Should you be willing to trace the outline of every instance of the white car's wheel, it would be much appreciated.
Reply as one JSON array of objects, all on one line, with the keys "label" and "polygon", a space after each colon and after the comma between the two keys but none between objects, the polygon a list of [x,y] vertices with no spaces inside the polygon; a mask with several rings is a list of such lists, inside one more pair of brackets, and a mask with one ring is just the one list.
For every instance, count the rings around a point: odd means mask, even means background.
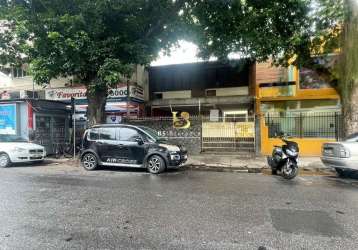
[{"label": "white car's wheel", "polygon": [[0,156],[0,168],[5,168],[9,166],[11,162],[9,156],[5,153],[1,153]]}]

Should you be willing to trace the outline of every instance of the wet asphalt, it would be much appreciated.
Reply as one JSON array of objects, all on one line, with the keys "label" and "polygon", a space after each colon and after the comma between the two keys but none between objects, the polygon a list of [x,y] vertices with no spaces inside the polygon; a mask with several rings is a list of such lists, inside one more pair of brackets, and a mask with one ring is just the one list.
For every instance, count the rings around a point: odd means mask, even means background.
[{"label": "wet asphalt", "polygon": [[92,172],[87,172],[78,167],[62,165],[43,165],[41,166],[17,166],[0,170],[0,249],[204,249],[357,249],[358,241],[358,180],[323,176],[304,176],[288,182],[280,177],[256,174],[190,171],[173,171],[156,176],[141,170],[124,170],[108,169]]}]

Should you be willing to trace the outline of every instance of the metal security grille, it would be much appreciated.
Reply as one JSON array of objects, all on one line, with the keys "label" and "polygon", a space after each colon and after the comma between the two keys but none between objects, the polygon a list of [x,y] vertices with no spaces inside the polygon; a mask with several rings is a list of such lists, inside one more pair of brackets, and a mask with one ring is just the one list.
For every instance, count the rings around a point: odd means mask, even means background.
[{"label": "metal security grille", "polygon": [[281,133],[287,134],[293,137],[302,138],[333,138],[338,140],[342,137],[343,133],[342,115],[339,113],[313,113],[303,112],[301,113],[295,113],[282,115],[272,114],[266,114],[265,118],[265,122],[268,127],[269,135],[270,139],[271,138],[275,137]]},{"label": "metal security grille", "polygon": [[55,154],[55,148],[59,146],[59,145],[63,146],[66,142],[66,121],[65,117],[58,116],[53,116],[38,114],[40,115],[36,115],[36,124],[35,128],[34,137],[35,142],[45,147],[48,154]]},{"label": "metal security grille", "polygon": [[209,118],[203,118],[202,125],[202,151],[204,152],[237,153],[241,153],[251,155],[255,153],[255,117],[247,117],[231,118],[226,117],[224,118],[211,119]]}]

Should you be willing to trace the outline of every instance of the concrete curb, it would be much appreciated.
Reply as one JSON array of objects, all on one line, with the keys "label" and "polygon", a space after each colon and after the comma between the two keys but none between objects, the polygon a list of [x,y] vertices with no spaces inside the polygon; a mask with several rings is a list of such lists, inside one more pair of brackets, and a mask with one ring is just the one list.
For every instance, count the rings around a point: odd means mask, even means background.
[{"label": "concrete curb", "polygon": [[190,164],[192,165],[186,165],[182,167],[183,169],[195,171],[203,171],[222,172],[226,172],[245,173],[260,173],[262,172],[262,168],[258,167],[257,168],[239,167],[232,167],[217,165],[209,164],[211,165],[194,165]]},{"label": "concrete curb", "polygon": [[[189,164],[191,165],[187,165],[183,166],[183,169],[195,171],[202,171],[223,172],[244,173],[269,173],[271,172],[270,168],[266,167],[237,167],[214,165],[213,164],[207,165],[199,165]],[[300,174],[325,175],[329,175],[336,174],[334,170],[330,168],[313,168],[301,167],[300,170]]]}]

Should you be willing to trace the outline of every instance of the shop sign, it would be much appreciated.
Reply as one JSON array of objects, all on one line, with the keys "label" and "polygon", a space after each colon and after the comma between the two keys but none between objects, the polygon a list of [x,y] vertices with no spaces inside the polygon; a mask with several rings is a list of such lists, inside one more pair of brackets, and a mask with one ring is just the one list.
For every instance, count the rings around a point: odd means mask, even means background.
[{"label": "shop sign", "polygon": [[190,116],[188,112],[172,112],[173,120],[173,127],[175,128],[186,129],[190,127],[190,123],[189,118]]},{"label": "shop sign", "polygon": [[[67,101],[71,99],[71,98],[80,99],[87,99],[87,95],[86,94],[87,90],[84,88],[59,88],[55,89],[46,89],[45,92],[46,99],[50,100]],[[121,86],[123,87],[112,89],[111,88],[108,92],[108,98],[111,99],[122,99],[127,97],[127,86]],[[130,86],[129,91],[130,89],[130,97],[140,100],[143,100],[143,91],[142,87],[138,86]]]},{"label": "shop sign", "polygon": [[0,104],[0,134],[15,135],[16,135],[16,104]]}]

